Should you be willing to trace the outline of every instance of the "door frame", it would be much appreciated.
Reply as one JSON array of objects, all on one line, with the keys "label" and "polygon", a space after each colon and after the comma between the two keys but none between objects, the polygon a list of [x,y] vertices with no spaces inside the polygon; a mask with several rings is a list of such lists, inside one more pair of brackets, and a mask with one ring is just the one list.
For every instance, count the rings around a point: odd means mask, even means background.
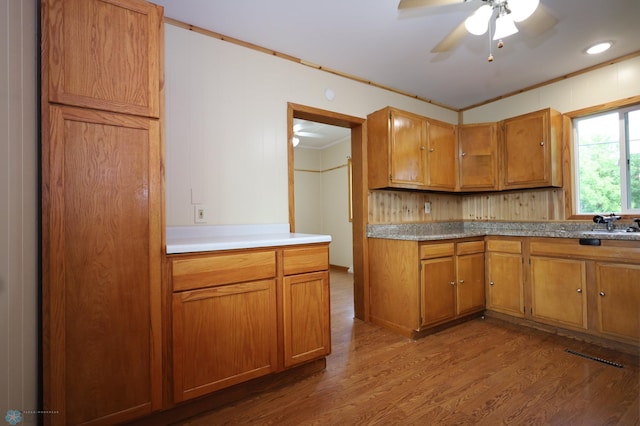
[{"label": "door frame", "polygon": [[366,131],[366,119],[293,103],[288,102],[287,106],[288,176],[288,207],[290,228],[291,232],[295,232],[294,168],[293,129],[294,118],[307,120],[351,129],[352,185],[352,207],[353,219],[352,224],[354,275],[354,317],[365,321],[369,321],[369,303],[368,272],[368,263],[366,229],[368,221],[368,195],[366,178],[367,174]]}]

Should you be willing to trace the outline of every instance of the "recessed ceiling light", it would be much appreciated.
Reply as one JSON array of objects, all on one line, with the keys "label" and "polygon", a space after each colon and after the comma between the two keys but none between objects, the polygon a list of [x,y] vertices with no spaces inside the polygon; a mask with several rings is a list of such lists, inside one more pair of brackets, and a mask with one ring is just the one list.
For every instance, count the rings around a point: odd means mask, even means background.
[{"label": "recessed ceiling light", "polygon": [[593,55],[601,53],[607,50],[612,46],[612,42],[603,42],[594,45],[588,48],[586,51],[587,54]]}]

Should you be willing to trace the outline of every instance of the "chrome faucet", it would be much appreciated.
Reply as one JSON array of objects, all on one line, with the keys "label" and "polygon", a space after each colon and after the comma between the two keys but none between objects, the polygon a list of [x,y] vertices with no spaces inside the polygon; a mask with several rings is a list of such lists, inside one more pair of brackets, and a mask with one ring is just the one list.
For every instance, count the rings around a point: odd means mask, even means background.
[{"label": "chrome faucet", "polygon": [[610,215],[606,216],[597,215],[593,217],[593,221],[598,224],[602,224],[602,223],[606,224],[606,227],[607,231],[613,231],[615,228],[615,223],[613,222],[620,220],[622,216],[615,215],[614,213],[610,213]]}]

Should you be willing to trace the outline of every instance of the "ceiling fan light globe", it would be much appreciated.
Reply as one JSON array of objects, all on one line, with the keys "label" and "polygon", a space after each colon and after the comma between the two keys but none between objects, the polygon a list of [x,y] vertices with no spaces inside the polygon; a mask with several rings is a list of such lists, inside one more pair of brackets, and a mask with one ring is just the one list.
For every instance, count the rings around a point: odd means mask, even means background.
[{"label": "ceiling fan light globe", "polygon": [[499,40],[505,38],[518,32],[518,30],[509,14],[499,16],[496,20],[495,27],[495,31],[493,36],[493,40]]},{"label": "ceiling fan light globe", "polygon": [[511,17],[514,22],[521,22],[525,20],[531,16],[535,11],[539,4],[539,0],[508,0],[508,6],[511,11]]},{"label": "ceiling fan light globe", "polygon": [[476,35],[481,35],[487,32],[489,20],[493,14],[493,10],[491,6],[487,5],[483,5],[478,9],[470,16],[465,20],[465,27],[469,33]]}]

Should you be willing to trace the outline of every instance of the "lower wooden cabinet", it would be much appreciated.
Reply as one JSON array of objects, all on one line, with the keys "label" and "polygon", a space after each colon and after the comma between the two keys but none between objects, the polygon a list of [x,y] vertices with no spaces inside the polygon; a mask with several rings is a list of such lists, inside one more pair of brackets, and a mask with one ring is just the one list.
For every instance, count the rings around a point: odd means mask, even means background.
[{"label": "lower wooden cabinet", "polygon": [[640,342],[640,265],[632,265],[616,263],[596,262],[596,274],[598,309],[598,328],[601,333],[623,339]]},{"label": "lower wooden cabinet", "polygon": [[582,260],[551,258],[533,256],[530,258],[531,272],[532,310],[532,318],[538,321],[551,323],[574,328],[587,329],[587,321],[586,263]]},{"label": "lower wooden cabinet", "polygon": [[203,395],[228,386],[276,371],[277,356],[276,315],[276,279],[234,284],[174,293],[173,298],[173,355],[174,401],[178,402]]},{"label": "lower wooden cabinet", "polygon": [[486,243],[486,257],[487,309],[517,317],[524,317],[524,300],[523,265],[522,242],[518,240],[488,237]]},{"label": "lower wooden cabinet", "polygon": [[284,367],[290,367],[314,359],[328,355],[331,350],[330,325],[329,276],[328,272],[317,272],[283,277],[283,307]]},{"label": "lower wooden cabinet", "polygon": [[416,337],[420,332],[470,314],[483,311],[485,306],[484,275],[484,241],[451,241],[432,243],[420,243],[416,241],[370,238],[369,245],[370,314],[372,321],[409,337]]},{"label": "lower wooden cabinet", "polygon": [[553,238],[533,238],[529,240],[531,300],[531,319],[548,324],[634,345],[640,344],[640,243],[636,241],[602,240],[599,246],[580,245],[577,239]]},{"label": "lower wooden cabinet", "polygon": [[173,402],[177,403],[201,396],[229,386],[327,356],[331,351],[330,328],[329,269],[328,243],[315,245],[229,251],[169,256],[167,270],[171,277],[172,319],[171,348],[173,363],[170,373],[173,379]]}]

